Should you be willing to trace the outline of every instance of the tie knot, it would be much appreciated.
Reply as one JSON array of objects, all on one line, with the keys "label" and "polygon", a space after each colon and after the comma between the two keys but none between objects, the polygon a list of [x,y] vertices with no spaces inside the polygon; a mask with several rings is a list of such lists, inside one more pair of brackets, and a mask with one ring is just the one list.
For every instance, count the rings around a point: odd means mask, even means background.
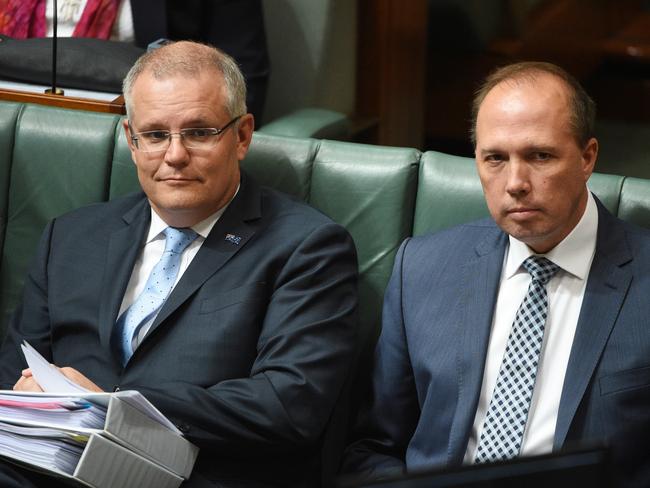
[{"label": "tie knot", "polygon": [[182,253],[187,246],[197,238],[198,234],[190,228],[180,228],[168,227],[163,231],[166,237],[165,252],[178,253],[178,254]]},{"label": "tie knot", "polygon": [[533,281],[537,281],[545,285],[554,275],[559,270],[559,266],[542,256],[533,255],[529,257],[524,261],[523,266],[531,276]]}]

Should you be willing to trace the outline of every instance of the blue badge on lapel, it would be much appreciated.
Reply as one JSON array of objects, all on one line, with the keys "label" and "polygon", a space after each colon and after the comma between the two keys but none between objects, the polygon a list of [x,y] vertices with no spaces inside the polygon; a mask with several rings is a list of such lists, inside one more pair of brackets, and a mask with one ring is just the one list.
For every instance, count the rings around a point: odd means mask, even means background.
[{"label": "blue badge on lapel", "polygon": [[242,238],[241,236],[237,236],[229,233],[225,235],[225,240],[233,244],[238,245],[240,244]]}]

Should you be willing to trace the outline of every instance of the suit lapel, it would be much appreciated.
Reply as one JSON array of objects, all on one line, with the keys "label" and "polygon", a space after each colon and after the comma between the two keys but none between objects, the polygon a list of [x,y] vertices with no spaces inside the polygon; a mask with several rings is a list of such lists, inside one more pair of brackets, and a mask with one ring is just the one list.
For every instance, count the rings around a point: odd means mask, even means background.
[{"label": "suit lapel", "polygon": [[105,269],[102,286],[102,296],[99,309],[99,325],[100,341],[103,347],[109,348],[111,334],[114,327],[122,300],[136,260],[141,250],[141,246],[133,244],[143,240],[150,221],[150,207],[145,197],[124,215],[123,219],[126,225],[120,229],[115,231],[110,235],[107,250]]},{"label": "suit lapel", "polygon": [[565,377],[559,409],[554,441],[554,449],[560,448],[564,443],[579,405],[592,378],[626,295],[632,279],[630,268],[623,266],[632,260],[623,226],[597,201],[599,212],[596,252],[592,263]]},{"label": "suit lapel", "polygon": [[460,326],[457,351],[458,361],[458,377],[457,382],[459,390],[457,409],[451,426],[449,451],[450,463],[457,464],[461,463],[466,449],[475,414],[482,383],[484,367],[494,311],[507,241],[507,236],[495,226],[490,229],[486,238],[475,247],[477,258],[469,262],[460,270],[461,278],[457,292],[464,298],[459,303]]},{"label": "suit lapel", "polygon": [[254,181],[242,174],[242,182],[238,193],[220,219],[216,223],[195,257],[165,302],[143,341],[146,341],[165,320],[213,275],[240,250],[255,233],[261,216],[261,199],[259,187]]}]

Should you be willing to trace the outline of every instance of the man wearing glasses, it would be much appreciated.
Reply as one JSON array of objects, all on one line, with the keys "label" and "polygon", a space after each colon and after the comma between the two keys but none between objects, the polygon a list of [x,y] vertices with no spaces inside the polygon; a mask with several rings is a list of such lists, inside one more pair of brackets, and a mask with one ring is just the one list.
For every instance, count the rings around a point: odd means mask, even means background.
[{"label": "man wearing glasses", "polygon": [[[128,117],[124,127],[143,193],[77,210],[48,224],[26,284],[23,303],[15,313],[0,355],[1,387],[37,391],[39,387],[22,360],[19,345],[24,338],[73,380],[92,390],[138,390],[176,424],[201,450],[189,486],[317,486],[320,440],[349,369],[354,346],[354,316],[356,305],[356,255],[348,232],[318,212],[279,193],[259,186],[238,168],[251,142],[254,120],[246,111],[244,79],[233,60],[213,47],[182,41],[145,54],[133,67],[123,83]],[[34,475],[4,468],[18,486],[28,486]]]}]

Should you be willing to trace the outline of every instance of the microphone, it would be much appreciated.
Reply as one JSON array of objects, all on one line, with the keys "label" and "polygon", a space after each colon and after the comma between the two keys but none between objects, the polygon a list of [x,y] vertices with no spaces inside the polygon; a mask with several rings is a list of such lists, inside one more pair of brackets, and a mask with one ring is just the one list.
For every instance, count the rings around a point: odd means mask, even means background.
[{"label": "microphone", "polygon": [[45,92],[47,94],[64,95],[64,91],[61,89],[56,87],[57,59],[57,37],[58,15],[58,4],[57,0],[54,0],[53,5],[53,32],[52,43],[53,47],[52,58],[52,84],[51,88],[46,89]]}]

